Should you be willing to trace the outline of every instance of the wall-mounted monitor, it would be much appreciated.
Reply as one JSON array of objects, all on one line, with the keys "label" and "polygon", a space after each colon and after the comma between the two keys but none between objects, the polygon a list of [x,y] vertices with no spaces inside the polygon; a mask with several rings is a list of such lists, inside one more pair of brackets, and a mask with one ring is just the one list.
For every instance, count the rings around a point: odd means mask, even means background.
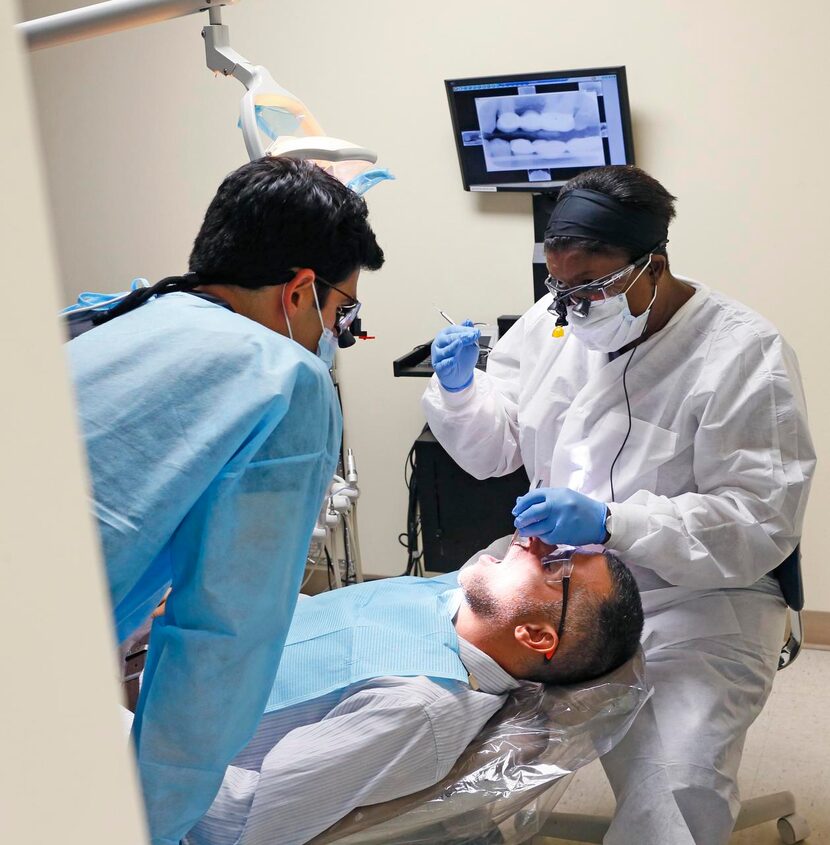
[{"label": "wall-mounted monitor", "polygon": [[574,175],[591,168],[611,164],[634,164],[634,157],[625,67],[603,68],[449,80],[445,81],[464,188],[473,191],[525,191],[538,193],[554,190]]}]

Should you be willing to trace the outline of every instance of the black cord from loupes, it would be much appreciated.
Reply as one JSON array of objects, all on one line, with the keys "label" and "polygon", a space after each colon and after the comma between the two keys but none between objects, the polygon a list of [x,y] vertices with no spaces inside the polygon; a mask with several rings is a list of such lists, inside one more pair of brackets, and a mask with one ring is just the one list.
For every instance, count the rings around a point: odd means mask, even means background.
[{"label": "black cord from loupes", "polygon": [[[609,473],[609,478],[611,497],[612,502],[616,501],[613,479],[613,474],[615,466],[624,449],[631,432],[632,426],[632,420],[630,400],[627,388],[626,378],[628,369],[637,348],[636,344],[632,349],[628,360],[625,365],[623,373],[622,380],[627,409],[628,425],[627,431],[619,450],[612,463]],[[638,339],[638,344],[643,340],[648,328],[648,318]],[[657,292],[657,283],[655,280],[654,285],[654,293],[648,307],[650,309],[656,300]],[[651,256],[649,256],[649,264],[651,260]]]},{"label": "black cord from loupes", "polygon": [[609,476],[611,496],[611,502],[616,501],[613,479],[614,468],[623,451],[631,432],[632,422],[631,408],[626,379],[628,368],[632,360],[637,347],[633,347],[623,372],[622,380],[627,409],[628,423],[628,428],[622,443],[611,465]]},{"label": "black cord from loupes", "polygon": [[166,277],[153,285],[145,288],[138,288],[132,291],[116,305],[110,309],[95,312],[92,318],[92,324],[96,326],[109,321],[138,308],[151,298],[169,293],[191,290],[200,284],[200,279],[196,273],[188,273],[183,275]]},{"label": "black cord from loupes", "polygon": [[[344,424],[340,442],[338,471],[345,479],[345,470],[346,466],[345,457],[345,422]],[[344,419],[343,401],[339,381],[333,377],[333,384],[341,413],[341,419]]]}]

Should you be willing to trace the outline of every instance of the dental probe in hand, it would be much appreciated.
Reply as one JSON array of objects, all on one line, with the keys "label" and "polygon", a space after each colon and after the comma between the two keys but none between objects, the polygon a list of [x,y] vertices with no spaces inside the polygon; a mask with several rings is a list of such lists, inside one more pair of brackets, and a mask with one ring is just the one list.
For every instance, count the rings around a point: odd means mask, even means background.
[{"label": "dental probe in hand", "polygon": [[451,318],[443,311],[436,306],[434,306],[440,315],[451,325],[457,325],[455,321]]}]

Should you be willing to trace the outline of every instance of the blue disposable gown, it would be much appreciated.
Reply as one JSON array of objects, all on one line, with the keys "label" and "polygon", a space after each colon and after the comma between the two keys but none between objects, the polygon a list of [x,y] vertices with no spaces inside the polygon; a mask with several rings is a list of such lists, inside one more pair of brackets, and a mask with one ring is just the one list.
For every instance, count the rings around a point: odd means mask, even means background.
[{"label": "blue disposable gown", "polygon": [[271,689],[299,590],[311,533],[335,466],[341,431],[340,411],[327,369],[316,357],[292,341],[222,307],[186,293],[173,293],[156,299],[73,340],[67,347],[91,474],[94,512],[98,520],[119,641],[145,620],[170,584],[173,588],[163,617],[156,620],[133,730],[153,844],[175,844],[205,812],[221,784],[226,765],[253,735]]}]

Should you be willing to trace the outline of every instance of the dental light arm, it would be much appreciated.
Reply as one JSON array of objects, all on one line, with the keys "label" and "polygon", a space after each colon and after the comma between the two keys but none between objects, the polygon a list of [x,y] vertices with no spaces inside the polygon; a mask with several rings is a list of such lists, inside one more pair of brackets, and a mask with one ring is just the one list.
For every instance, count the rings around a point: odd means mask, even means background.
[{"label": "dental light arm", "polygon": [[[247,89],[240,106],[240,123],[248,155],[252,160],[267,155],[281,155],[314,161],[347,184],[359,178],[377,159],[377,153],[344,140],[327,136],[308,108],[295,96],[277,84],[265,67],[252,64],[231,47],[228,27],[222,24],[221,7],[235,4],[239,0],[106,0],[95,4],[18,24],[17,29],[24,37],[30,50],[47,48],[205,11],[209,11],[209,25],[202,28],[208,68],[217,74],[235,77]],[[268,148],[264,148],[258,110],[268,110],[271,120],[266,133],[273,141]],[[386,171],[371,171],[372,179],[362,186],[363,191],[376,180],[391,177]]]},{"label": "dental light arm", "polygon": [[24,35],[29,50],[34,50],[57,46],[75,41],[147,25],[233,4],[238,0],[107,0],[95,4],[18,24],[15,28]]},{"label": "dental light arm", "polygon": [[[205,43],[207,67],[215,73],[234,77],[247,88],[240,107],[240,122],[248,154],[252,160],[266,155],[282,155],[316,161],[324,166],[333,163],[344,165],[355,161],[349,179],[365,170],[367,165],[377,162],[377,153],[342,140],[328,137],[306,106],[294,95],[276,83],[266,68],[250,63],[230,46],[229,28],[221,23],[221,11],[217,8],[210,8],[210,24],[202,29],[202,33]],[[272,108],[282,113],[279,135],[267,150],[263,146],[257,119],[256,106]]]},{"label": "dental light arm", "polygon": [[234,77],[247,89],[240,106],[240,121],[248,155],[251,160],[262,157],[265,153],[257,125],[256,108],[258,98],[261,105],[267,105],[284,111],[291,128],[300,129],[304,134],[323,135],[322,129],[300,100],[277,84],[266,68],[251,63],[230,46],[229,28],[221,23],[221,13],[219,8],[210,8],[209,13],[209,25],[202,28],[202,35],[205,41],[206,61],[208,68],[215,73]]}]

